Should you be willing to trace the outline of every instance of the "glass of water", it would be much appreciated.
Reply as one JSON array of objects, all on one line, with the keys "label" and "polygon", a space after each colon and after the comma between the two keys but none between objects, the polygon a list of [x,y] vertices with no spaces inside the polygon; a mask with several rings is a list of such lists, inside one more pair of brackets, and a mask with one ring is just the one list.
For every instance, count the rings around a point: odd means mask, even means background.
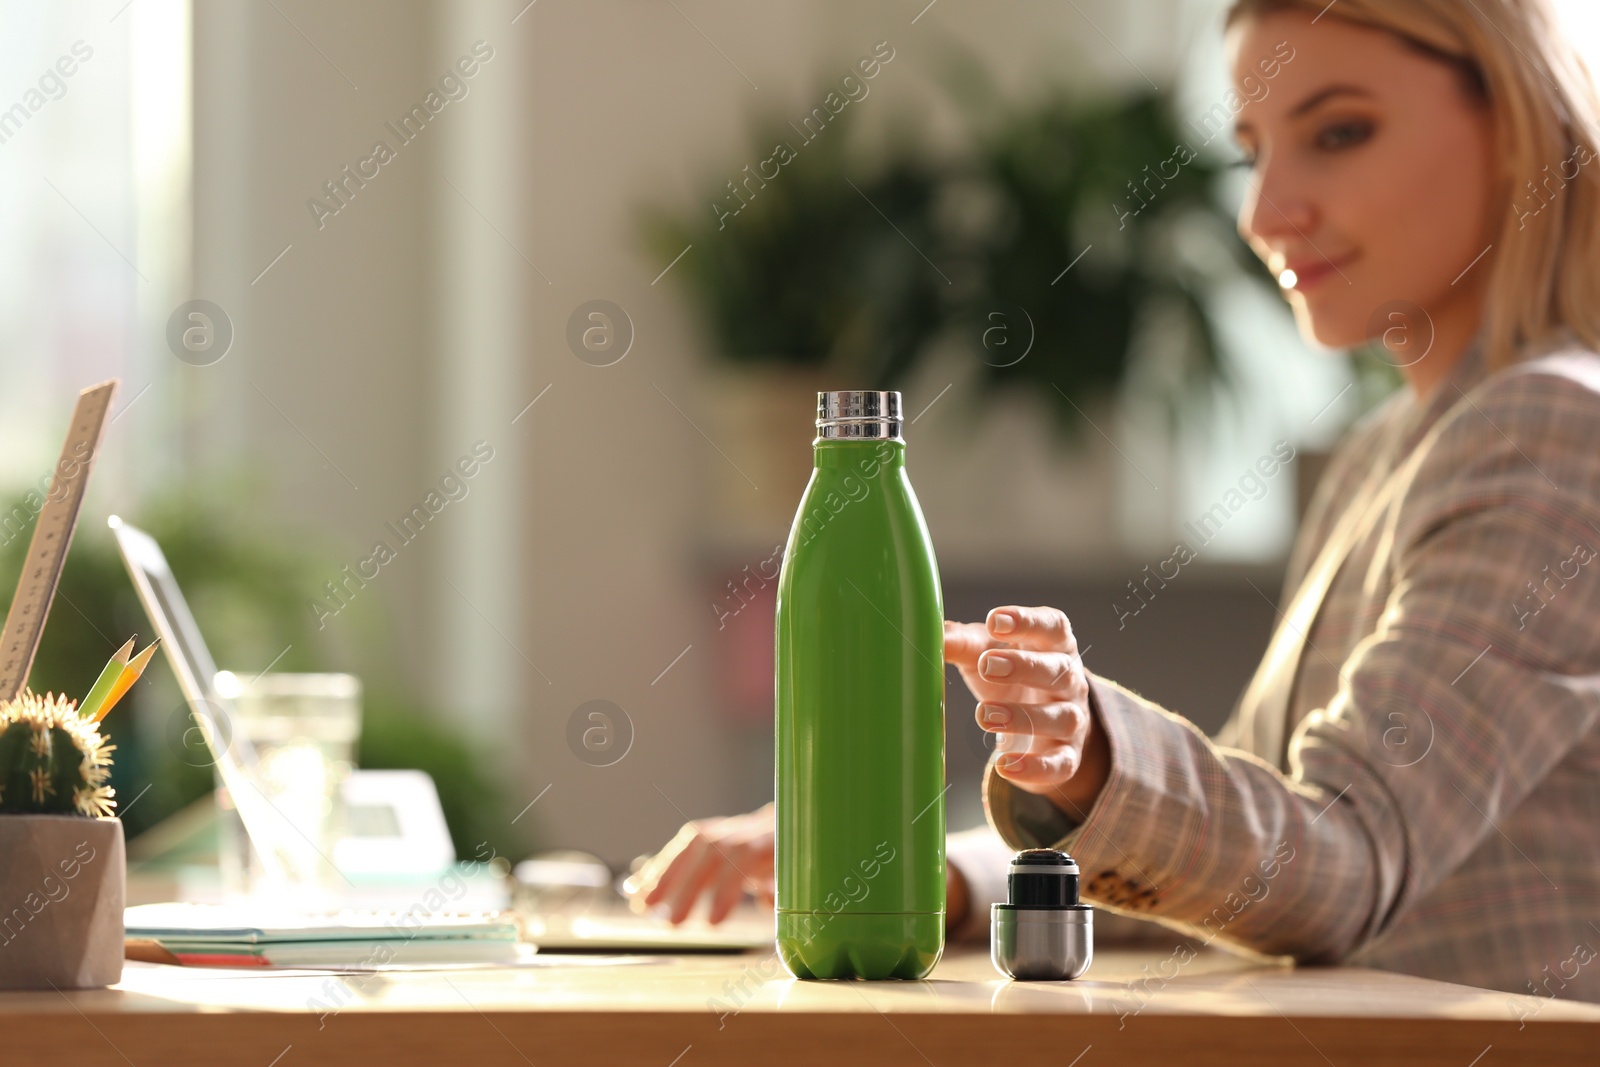
[{"label": "glass of water", "polygon": [[237,737],[247,739],[257,755],[255,769],[242,768],[259,797],[247,799],[271,834],[271,843],[256,842],[274,851],[282,872],[267,871],[247,835],[236,804],[218,772],[219,856],[224,894],[230,897],[256,895],[266,891],[297,891],[310,895],[335,887],[343,880],[332,860],[334,845],[343,830],[342,786],[353,764],[360,727],[361,681],[349,674],[265,674],[249,676],[223,671],[215,675],[215,694],[233,705],[231,745],[237,754]]}]

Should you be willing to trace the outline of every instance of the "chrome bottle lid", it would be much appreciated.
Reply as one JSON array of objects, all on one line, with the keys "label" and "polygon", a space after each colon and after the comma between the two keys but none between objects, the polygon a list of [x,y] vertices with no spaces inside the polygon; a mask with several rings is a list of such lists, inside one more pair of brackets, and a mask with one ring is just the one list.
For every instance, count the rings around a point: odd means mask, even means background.
[{"label": "chrome bottle lid", "polygon": [[901,441],[902,417],[901,394],[896,391],[850,391],[818,392],[818,416],[815,423],[819,439],[886,440]]},{"label": "chrome bottle lid", "polygon": [[1012,862],[1008,877],[1008,902],[991,904],[991,960],[1000,973],[1019,980],[1071,980],[1083,974],[1093,959],[1093,910],[1079,899],[1079,868],[1067,853],[1049,849],[1033,849],[1020,852]]}]

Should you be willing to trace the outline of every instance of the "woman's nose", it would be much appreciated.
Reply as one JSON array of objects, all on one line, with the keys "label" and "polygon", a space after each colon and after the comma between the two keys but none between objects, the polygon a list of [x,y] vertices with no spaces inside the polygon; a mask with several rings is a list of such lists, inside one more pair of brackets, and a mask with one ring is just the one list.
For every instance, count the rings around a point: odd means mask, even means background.
[{"label": "woman's nose", "polygon": [[1279,245],[1290,239],[1310,240],[1317,221],[1315,208],[1309,198],[1270,165],[1246,175],[1247,189],[1239,215],[1239,230],[1246,240]]}]

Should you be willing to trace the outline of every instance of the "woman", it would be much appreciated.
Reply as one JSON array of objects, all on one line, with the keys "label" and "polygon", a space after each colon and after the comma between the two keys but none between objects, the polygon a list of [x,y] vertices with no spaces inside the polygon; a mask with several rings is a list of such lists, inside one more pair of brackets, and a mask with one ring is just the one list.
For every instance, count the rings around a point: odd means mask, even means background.
[{"label": "woman", "polygon": [[[1235,84],[1280,60],[1268,92],[1242,101],[1235,134],[1249,169],[1239,228],[1285,288],[1303,335],[1331,349],[1382,340],[1406,385],[1347,436],[1317,489],[1288,564],[1289,601],[1265,659],[1219,739],[1086,669],[1067,618],[1052,608],[1000,607],[982,624],[947,624],[946,652],[978,699],[977,719],[1003,741],[983,780],[988,822],[1009,847],[1066,848],[1085,870],[1086,897],[1099,905],[1263,953],[1367,965],[1527,994],[1600,1000],[1600,867],[1600,563],[1600,342],[1600,102],[1542,0],[1238,0],[1227,21]],[[677,917],[710,885],[724,914],[754,860],[771,871],[771,816],[690,826],[644,873],[644,900],[671,903]],[[959,926],[966,896],[952,875],[951,923]]]}]

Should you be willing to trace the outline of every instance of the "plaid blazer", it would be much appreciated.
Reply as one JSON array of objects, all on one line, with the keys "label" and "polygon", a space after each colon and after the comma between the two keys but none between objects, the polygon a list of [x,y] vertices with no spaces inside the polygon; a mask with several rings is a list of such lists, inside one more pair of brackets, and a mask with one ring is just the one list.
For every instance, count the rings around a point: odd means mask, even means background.
[{"label": "plaid blazer", "polygon": [[[1050,846],[1070,851],[1083,869],[1085,897],[1099,905],[1261,953],[1314,962],[1341,961],[1519,993],[1600,1001],[1600,531],[1600,357],[1570,343],[1563,343],[1491,375],[1476,341],[1443,383],[1420,401],[1404,388],[1356,426],[1337,449],[1314,496],[1290,558],[1286,588],[1311,594],[1288,607],[1258,673],[1215,743],[1182,718],[1090,672],[1092,712],[1109,739],[1112,767],[1104,790],[1079,823],[986,769],[983,798],[990,823],[1011,848]],[[1340,538],[1348,555],[1323,551]]]}]

